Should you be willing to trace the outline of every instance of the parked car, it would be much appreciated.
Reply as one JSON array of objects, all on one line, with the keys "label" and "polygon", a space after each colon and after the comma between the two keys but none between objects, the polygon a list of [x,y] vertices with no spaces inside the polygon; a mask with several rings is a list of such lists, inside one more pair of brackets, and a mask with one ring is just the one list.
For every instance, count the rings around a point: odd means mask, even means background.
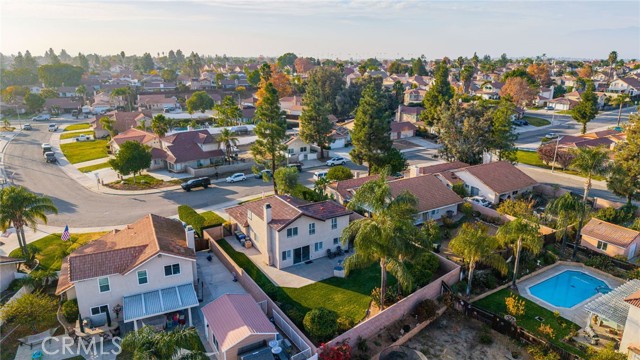
[{"label": "parked car", "polygon": [[254,175],[256,179],[263,179],[266,174],[267,179],[271,179],[272,177],[272,171],[268,169],[264,169],[266,170],[263,170]]},{"label": "parked car", "polygon": [[27,123],[23,125],[22,124],[22,129],[25,130],[32,130],[32,126],[28,123]]},{"label": "parked car", "polygon": [[545,138],[551,140],[556,139],[560,136],[556,133],[549,133],[545,135]]},{"label": "parked car", "polygon": [[93,138],[89,135],[85,134],[82,134],[77,137],[76,136],[76,141],[89,141]]},{"label": "parked car", "polygon": [[43,154],[47,152],[49,152],[53,151],[52,148],[52,146],[48,143],[43,143],[41,146]]},{"label": "parked car", "polygon": [[57,131],[58,129],[58,125],[54,123],[50,123],[48,126],[48,131],[53,132]]},{"label": "parked car", "polygon": [[518,120],[513,120],[512,123],[517,126],[525,126],[529,125],[528,121],[520,119],[516,119]]},{"label": "parked car", "polygon": [[318,171],[314,172],[313,179],[316,181],[326,177],[328,173],[328,171],[324,170],[320,170],[322,171]]},{"label": "parked car", "polygon": [[226,182],[229,183],[234,183],[240,181],[244,181],[247,179],[245,174],[243,173],[236,173],[226,178]]},{"label": "parked car", "polygon": [[51,115],[47,114],[41,114],[32,118],[32,121],[47,121],[51,119]]},{"label": "parked car", "polygon": [[78,110],[72,110],[72,114],[71,112],[72,117],[73,117],[77,119],[78,119],[79,114]]},{"label": "parked car", "polygon": [[292,164],[288,164],[287,167],[291,168],[295,168],[299,171],[297,172],[302,172],[302,163],[290,163]]},{"label": "parked car", "polygon": [[546,106],[546,108],[544,109],[548,110],[552,110],[556,109],[552,106]]},{"label": "parked car", "polygon": [[491,207],[492,204],[482,196],[475,196],[471,197],[468,197],[464,199],[468,201],[479,205],[485,207]]},{"label": "parked car", "polygon": [[334,157],[326,162],[327,167],[328,166],[343,165],[345,164],[347,160],[345,158],[341,157]]},{"label": "parked car", "polygon": [[55,158],[55,153],[51,151],[48,151],[43,154],[44,158],[47,163],[56,163],[57,161],[56,156]]},{"label": "parked car", "polygon": [[181,184],[181,186],[184,190],[188,192],[192,190],[194,188],[201,187],[206,189],[211,183],[209,178],[207,177],[201,177],[203,178],[192,179],[188,181]]}]

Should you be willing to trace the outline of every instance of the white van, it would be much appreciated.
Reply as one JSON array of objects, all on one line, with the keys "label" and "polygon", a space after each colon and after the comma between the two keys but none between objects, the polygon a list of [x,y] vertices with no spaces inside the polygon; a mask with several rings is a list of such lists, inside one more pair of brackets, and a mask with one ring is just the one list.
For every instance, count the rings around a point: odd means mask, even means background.
[{"label": "white van", "polygon": [[326,178],[328,171],[324,170],[320,170],[322,171],[318,171],[314,172],[313,179],[316,181],[321,179],[322,178]]},{"label": "white van", "polygon": [[54,123],[50,123],[48,126],[48,131],[53,132],[57,131],[58,129],[58,125]]}]

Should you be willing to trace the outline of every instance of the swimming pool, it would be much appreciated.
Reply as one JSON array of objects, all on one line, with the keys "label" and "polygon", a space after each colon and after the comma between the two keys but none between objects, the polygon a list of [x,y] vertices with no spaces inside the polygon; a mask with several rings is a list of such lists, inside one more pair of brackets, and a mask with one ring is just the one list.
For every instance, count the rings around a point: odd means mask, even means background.
[{"label": "swimming pool", "polygon": [[534,296],[556,307],[570,308],[599,293],[605,293],[611,291],[605,282],[580,271],[575,271],[567,270],[556,275],[529,288],[530,293]]}]

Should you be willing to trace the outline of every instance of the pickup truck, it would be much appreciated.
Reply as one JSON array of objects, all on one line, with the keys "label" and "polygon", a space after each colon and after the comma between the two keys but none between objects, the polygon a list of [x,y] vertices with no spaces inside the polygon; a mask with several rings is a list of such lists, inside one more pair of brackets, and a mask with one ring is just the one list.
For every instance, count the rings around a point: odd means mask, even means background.
[{"label": "pickup truck", "polygon": [[82,134],[75,138],[75,140],[79,142],[85,141],[89,141],[93,138],[89,135],[85,134]]},{"label": "pickup truck", "polygon": [[46,121],[51,119],[51,116],[48,114],[43,114],[36,116],[32,118],[32,121]]}]

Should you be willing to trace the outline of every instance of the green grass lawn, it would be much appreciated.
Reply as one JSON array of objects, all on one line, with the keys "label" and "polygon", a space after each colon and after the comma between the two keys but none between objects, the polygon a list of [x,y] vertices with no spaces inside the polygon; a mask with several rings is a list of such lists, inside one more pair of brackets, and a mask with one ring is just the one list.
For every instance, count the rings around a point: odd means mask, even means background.
[{"label": "green grass lawn", "polygon": [[[352,271],[348,278],[338,278],[334,277],[299,288],[279,288],[271,282],[247,256],[234,250],[225,240],[219,240],[219,244],[234,261],[247,272],[250,277],[275,301],[280,304],[281,309],[303,330],[302,320],[307,312],[318,307],[324,307],[337,313],[341,318],[346,319],[354,324],[360,322],[365,315],[371,300],[370,294],[372,290],[380,285],[380,273],[379,266],[375,264],[365,269]],[[390,284],[396,281],[389,276]]]},{"label": "green grass lawn", "polygon": [[570,115],[572,114],[572,110],[560,110],[556,112],[557,114]]},{"label": "green grass lawn", "polygon": [[522,120],[526,120],[530,125],[538,127],[548,125],[551,123],[547,120],[542,118],[526,115],[527,116],[523,116]]},{"label": "green grass lawn", "polygon": [[[530,151],[518,150],[516,155],[517,157],[517,162],[520,163],[530,165],[547,169],[551,169],[552,167],[548,165],[544,164],[535,151]],[[578,176],[583,177],[581,174],[574,170],[568,168],[568,169],[563,170],[555,166],[555,171],[561,172],[566,174]],[[605,177],[596,175],[597,176],[593,176],[593,180],[597,180],[602,181],[606,179]]]},{"label": "green grass lawn", "polygon": [[62,133],[60,137],[61,140],[75,138],[83,134],[86,135],[91,135],[94,139],[95,137],[95,135],[93,130],[90,130],[86,131],[69,133]]},{"label": "green grass lawn", "polygon": [[81,130],[88,129],[90,128],[90,124],[86,123],[78,123],[80,124],[75,124],[67,126],[63,131],[68,131]]},{"label": "green grass lawn", "polygon": [[63,153],[70,163],[74,164],[107,157],[108,156],[107,149],[108,140],[93,140],[95,141],[78,142],[63,144],[60,146]]},{"label": "green grass lawn", "polygon": [[85,173],[105,168],[110,168],[110,166],[108,162],[104,162],[106,163],[101,163],[84,167],[78,168],[78,170]]},{"label": "green grass lawn", "polygon": [[223,218],[214,212],[212,211],[207,211],[200,213],[205,219],[205,224],[204,222],[203,227],[212,227],[220,225],[224,223],[225,222],[224,218]]},{"label": "green grass lawn", "polygon": [[[561,341],[564,337],[568,336],[571,332],[579,330],[580,326],[568,320],[561,317],[556,317],[553,312],[534,303],[522,297],[518,296],[519,299],[525,301],[525,314],[517,317],[517,324],[532,333],[544,338],[545,336],[538,329],[541,324],[550,325],[554,331],[554,337],[549,339],[552,343],[566,350],[579,355],[583,355],[580,350],[573,346]],[[510,289],[503,289],[476,302],[475,305],[499,315],[502,316],[507,314],[505,301],[512,293]],[[544,319],[543,324],[534,318],[538,316]]]},{"label": "green grass lawn", "polygon": [[[61,234],[52,234],[30,243],[38,249],[36,257],[40,262],[40,266],[44,268],[56,271],[60,270],[62,259],[75,249],[91,241],[96,239],[105,234],[105,232],[88,233],[80,234],[74,234],[72,228],[70,228],[71,236],[70,240],[66,241],[61,241]],[[21,257],[21,249],[16,249],[10,253],[9,257]]]}]

